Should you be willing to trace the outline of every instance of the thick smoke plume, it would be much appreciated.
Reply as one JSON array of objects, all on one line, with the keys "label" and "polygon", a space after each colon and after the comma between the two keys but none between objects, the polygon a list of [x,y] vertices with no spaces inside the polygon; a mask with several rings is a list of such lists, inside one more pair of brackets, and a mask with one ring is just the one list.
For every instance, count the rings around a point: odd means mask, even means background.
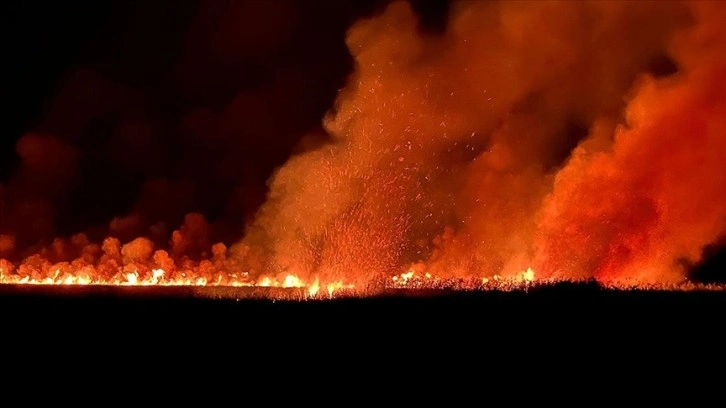
[{"label": "thick smoke plume", "polygon": [[726,213],[722,165],[726,152],[726,139],[723,135],[724,74],[723,12],[714,4],[663,2],[473,2],[454,3],[446,30],[440,34],[423,32],[408,2],[393,2],[382,15],[356,23],[346,39],[357,66],[324,123],[333,142],[291,158],[272,178],[270,196],[237,252],[255,260],[252,268],[278,273],[317,274],[350,280],[367,280],[379,273],[399,273],[412,266],[442,276],[513,275],[533,266],[540,277],[646,280],[684,277],[679,265],[698,261],[702,248],[723,233]]},{"label": "thick smoke plume", "polygon": [[538,226],[537,244],[539,269],[544,273],[565,276],[576,274],[594,275],[601,280],[663,281],[682,278],[687,266],[699,261],[704,247],[719,238],[726,230],[726,178],[723,167],[726,156],[726,54],[726,31],[723,27],[726,14],[717,3],[692,3],[691,8],[697,23],[693,29],[674,38],[670,50],[682,72],[671,78],[658,80],[646,75],[636,84],[634,95],[626,109],[626,122],[615,130],[613,140],[602,146],[595,133],[576,149],[566,166],[556,174],[553,193],[545,200]]}]

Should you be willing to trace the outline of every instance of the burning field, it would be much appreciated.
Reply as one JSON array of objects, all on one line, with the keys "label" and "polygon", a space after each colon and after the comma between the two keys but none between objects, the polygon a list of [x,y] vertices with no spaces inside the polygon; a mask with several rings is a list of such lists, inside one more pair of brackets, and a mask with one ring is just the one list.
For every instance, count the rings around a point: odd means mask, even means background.
[{"label": "burning field", "polygon": [[[726,273],[704,280],[695,271],[714,266],[726,232],[726,10],[718,2],[578,1],[457,1],[436,12],[406,1],[372,2],[369,10],[349,10],[339,38],[314,26],[305,15],[333,5],[323,1],[305,12],[296,1],[239,2],[232,6],[222,2],[202,2],[191,12],[175,53],[155,71],[139,63],[119,73],[108,67],[113,58],[141,59],[148,36],[130,33],[127,47],[93,66],[72,70],[42,117],[18,138],[0,188],[0,294],[53,291],[55,286],[83,288],[78,293],[143,293],[185,293],[194,297],[302,300],[460,292],[529,292],[572,284],[619,290],[656,291],[722,291]],[[326,46],[344,40],[351,67],[334,66]],[[316,86],[335,74],[344,78],[342,85]],[[318,109],[331,94],[335,97],[320,120]]]}]

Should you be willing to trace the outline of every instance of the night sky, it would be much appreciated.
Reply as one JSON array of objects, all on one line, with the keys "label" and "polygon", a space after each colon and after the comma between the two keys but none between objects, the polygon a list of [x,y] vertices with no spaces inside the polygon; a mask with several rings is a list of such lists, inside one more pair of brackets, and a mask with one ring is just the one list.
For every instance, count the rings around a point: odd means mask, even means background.
[{"label": "night sky", "polygon": [[265,198],[267,179],[292,153],[304,133],[320,132],[322,119],[353,66],[344,42],[346,29],[358,18],[379,11],[386,2],[292,1],[111,1],[101,3],[16,1],[4,3],[2,45],[6,70],[2,87],[9,115],[3,122],[0,149],[0,182],[9,183],[21,163],[15,144],[26,133],[50,134],[77,148],[81,178],[65,182],[62,191],[26,187],[20,194],[49,201],[56,212],[51,226],[28,235],[27,242],[107,225],[113,217],[136,212],[152,222],[161,220],[177,226],[186,212],[201,212],[212,222],[222,220],[218,238],[229,240],[239,238],[244,223]]}]

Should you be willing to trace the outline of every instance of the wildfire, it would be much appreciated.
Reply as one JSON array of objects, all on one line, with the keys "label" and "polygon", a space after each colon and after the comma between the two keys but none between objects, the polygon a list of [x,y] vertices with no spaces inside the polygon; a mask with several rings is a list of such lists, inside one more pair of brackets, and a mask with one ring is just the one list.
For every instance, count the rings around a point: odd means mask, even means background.
[{"label": "wildfire", "polygon": [[[93,268],[89,266],[70,271],[62,266],[54,266],[44,272],[36,269],[29,274],[26,267],[21,274],[8,261],[0,260],[4,267],[0,267],[0,284],[11,285],[126,286],[193,287],[233,287],[294,289],[302,290],[306,299],[330,299],[348,295],[368,295],[361,288],[341,280],[322,281],[317,275],[307,281],[295,274],[286,274],[279,276],[262,276],[256,279],[251,279],[248,273],[231,273],[219,272],[215,277],[201,276],[202,272],[191,269],[179,274],[172,275],[162,268],[156,268],[143,272],[137,269],[125,273],[121,267],[117,273],[105,278]],[[410,269],[391,277],[380,285],[382,289],[397,290],[423,290],[427,289],[501,291],[527,290],[534,286],[542,286],[571,280],[538,279],[533,268],[530,267],[516,274],[504,276],[497,274],[475,278],[460,278],[454,279],[442,278],[416,268]],[[633,284],[625,282],[598,282],[603,288],[621,290],[643,289],[658,290],[724,290],[723,285],[699,284],[688,281],[674,284]]]},{"label": "wildfire", "polygon": [[215,287],[258,287],[262,288],[305,289],[308,296],[314,298],[325,295],[330,298],[342,291],[351,291],[355,289],[354,285],[338,281],[321,283],[317,276],[309,283],[292,273],[279,278],[264,275],[255,281],[249,279],[247,273],[237,274],[226,274],[220,272],[216,279],[208,279],[194,271],[189,271],[186,276],[172,277],[163,269],[159,268],[153,269],[148,274],[142,275],[137,269],[127,273],[119,272],[109,278],[102,278],[100,274],[90,273],[87,269],[67,272],[58,267],[51,270],[46,274],[24,275],[13,273],[6,268],[0,268],[0,284],[11,285],[43,285],[130,286],[162,286],[169,287],[180,286]]},{"label": "wildfire", "polygon": [[404,288],[428,288],[445,287],[464,288],[473,286],[479,289],[498,289],[525,288],[535,282],[535,271],[530,267],[525,270],[511,277],[502,277],[496,273],[490,277],[481,277],[479,281],[480,285],[476,285],[477,279],[460,280],[448,280],[435,276],[428,272],[422,273],[412,269],[398,275],[391,277],[391,283],[393,287]]},{"label": "wildfire", "polygon": [[[95,267],[88,265],[74,269],[67,264],[58,265],[34,266],[23,264],[18,268],[2,259],[4,267],[0,267],[0,284],[15,285],[61,285],[114,286],[145,286],[248,287],[296,289],[303,289],[309,298],[332,298],[341,293],[356,293],[356,286],[341,280],[322,281],[318,275],[307,281],[295,274],[290,273],[279,276],[263,275],[256,279],[250,278],[249,273],[227,273],[220,271],[211,274],[205,271],[190,269],[171,274],[162,268],[153,268],[146,270],[139,268],[126,271],[123,266],[118,267],[116,272],[110,275],[101,273],[102,267]],[[383,288],[396,289],[413,289],[438,288],[473,289],[478,287],[470,282],[454,282],[439,278],[428,272],[410,270],[391,277],[389,281],[383,283]],[[492,279],[482,277],[479,289],[502,289],[523,288],[535,281],[535,273],[531,267],[512,278],[501,278],[495,274]]]},{"label": "wildfire", "polygon": [[[268,195],[231,249],[218,241],[217,228],[200,214],[189,213],[173,233],[159,211],[179,200],[179,215],[197,200],[196,180],[206,180],[207,171],[178,186],[169,180],[145,185],[133,212],[111,220],[100,242],[80,224],[77,235],[49,240],[63,209],[53,205],[77,190],[85,144],[87,124],[80,123],[57,134],[23,134],[16,147],[20,166],[7,184],[0,184],[0,285],[41,285],[253,288],[260,293],[295,292],[312,299],[374,294],[378,290],[524,290],[560,282],[594,282],[608,289],[723,290],[726,286],[690,283],[688,265],[700,264],[726,233],[726,173],[722,171],[726,148],[726,11],[710,2],[627,2],[534,2],[526,8],[515,2],[466,2],[451,10],[443,33],[421,36],[419,16],[409,2],[395,1],[381,13],[351,25],[346,42],[356,66],[350,81],[322,122],[327,144],[309,138],[267,179]],[[217,152],[245,146],[244,154],[263,154],[252,144],[225,143],[224,135],[237,138],[247,110],[264,118],[251,124],[272,124],[269,135],[277,131],[274,101],[296,82],[269,81],[275,85],[273,94],[260,93],[259,109],[246,109],[250,99],[246,91],[226,107],[183,110],[162,120],[115,102],[99,111],[67,115],[92,120],[102,112],[123,127],[103,130],[111,136],[107,149],[129,145],[129,151],[113,152],[115,166],[143,151],[143,163],[172,136],[167,130],[180,129],[181,147],[196,148],[208,132],[219,136],[210,158],[224,164],[208,174],[235,170],[233,156],[215,157]],[[184,162],[203,169],[195,154],[183,151]],[[247,135],[268,135],[251,127]],[[239,192],[247,192],[247,174]],[[175,199],[191,193],[191,201]]]},{"label": "wildfire", "polygon": [[533,269],[531,267],[521,273],[521,281],[528,283],[529,283],[533,282],[535,278],[535,274]]}]

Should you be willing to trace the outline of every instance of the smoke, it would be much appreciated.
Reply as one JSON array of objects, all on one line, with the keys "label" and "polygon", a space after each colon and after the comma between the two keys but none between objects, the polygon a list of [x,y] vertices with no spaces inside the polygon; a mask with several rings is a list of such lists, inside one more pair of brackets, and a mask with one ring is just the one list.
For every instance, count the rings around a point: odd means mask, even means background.
[{"label": "smoke", "polygon": [[[343,35],[354,16],[364,14],[368,8],[315,0],[304,6],[292,1],[242,1],[230,2],[183,0],[151,4],[115,2],[93,8],[88,15],[69,8],[35,10],[22,4],[11,7],[17,21],[45,19],[50,23],[38,28],[36,45],[30,37],[28,47],[38,51],[18,50],[7,59],[30,74],[17,99],[24,96],[55,69],[56,85],[47,101],[38,101],[38,118],[26,126],[23,134],[3,138],[16,162],[5,159],[4,145],[0,173],[0,255],[18,261],[51,245],[55,238],[81,233],[98,244],[110,235],[124,244],[144,236],[157,247],[171,249],[172,254],[209,254],[211,242],[239,240],[245,223],[265,199],[267,179],[274,168],[284,163],[301,134],[320,128],[319,122],[349,69]],[[201,223],[195,215],[203,215],[205,234],[184,235],[201,241],[182,245],[173,231],[189,223],[190,212],[195,228]]]},{"label": "smoke", "polygon": [[543,273],[564,276],[575,274],[593,275],[604,281],[661,281],[682,279],[687,266],[700,261],[704,246],[717,240],[726,229],[726,179],[722,168],[726,146],[724,113],[726,108],[724,73],[726,68],[726,58],[723,53],[726,37],[722,23],[726,14],[715,3],[695,3],[691,6],[697,23],[693,29],[674,38],[670,51],[682,71],[672,78],[660,79],[645,75],[635,87],[635,92],[626,109],[626,122],[615,130],[613,141],[604,149],[596,148],[592,141],[598,137],[595,133],[575,150],[567,165],[557,173],[552,194],[548,196],[542,209],[537,238],[538,262]]},{"label": "smoke", "polygon": [[[16,143],[19,166],[0,188],[0,259],[25,259],[22,276],[44,276],[54,263],[64,263],[60,270],[89,267],[112,278],[120,271],[150,277],[156,267],[185,280],[196,269],[208,280],[222,282],[221,270],[277,277],[295,274],[304,280],[341,281],[360,284],[412,268],[442,277],[513,276],[532,266],[537,277],[643,283],[681,280],[726,230],[724,107],[726,59],[725,13],[714,3],[642,1],[459,1],[451,4],[444,24],[430,22],[405,1],[393,1],[377,15],[357,20],[342,37],[352,18],[375,9],[373,1],[359,9],[326,0],[305,6],[289,1],[200,2],[197,7],[129,7],[131,31],[118,34],[115,45],[69,73],[42,121]],[[345,85],[331,79],[350,73],[345,58],[355,63]]]},{"label": "smoke", "polygon": [[683,278],[683,269],[673,274],[679,264],[698,261],[702,248],[722,234],[724,213],[721,164],[726,148],[718,139],[723,89],[719,85],[720,13],[703,11],[714,5],[670,2],[461,2],[453,4],[446,29],[440,34],[422,32],[417,16],[407,2],[393,2],[381,15],[357,22],[348,32],[347,44],[357,66],[324,123],[332,142],[293,157],[271,178],[269,197],[236,253],[248,258],[253,270],[341,277],[351,281],[368,280],[380,273],[400,272],[413,264],[441,276],[512,275],[533,265],[540,277],[650,280]]}]

